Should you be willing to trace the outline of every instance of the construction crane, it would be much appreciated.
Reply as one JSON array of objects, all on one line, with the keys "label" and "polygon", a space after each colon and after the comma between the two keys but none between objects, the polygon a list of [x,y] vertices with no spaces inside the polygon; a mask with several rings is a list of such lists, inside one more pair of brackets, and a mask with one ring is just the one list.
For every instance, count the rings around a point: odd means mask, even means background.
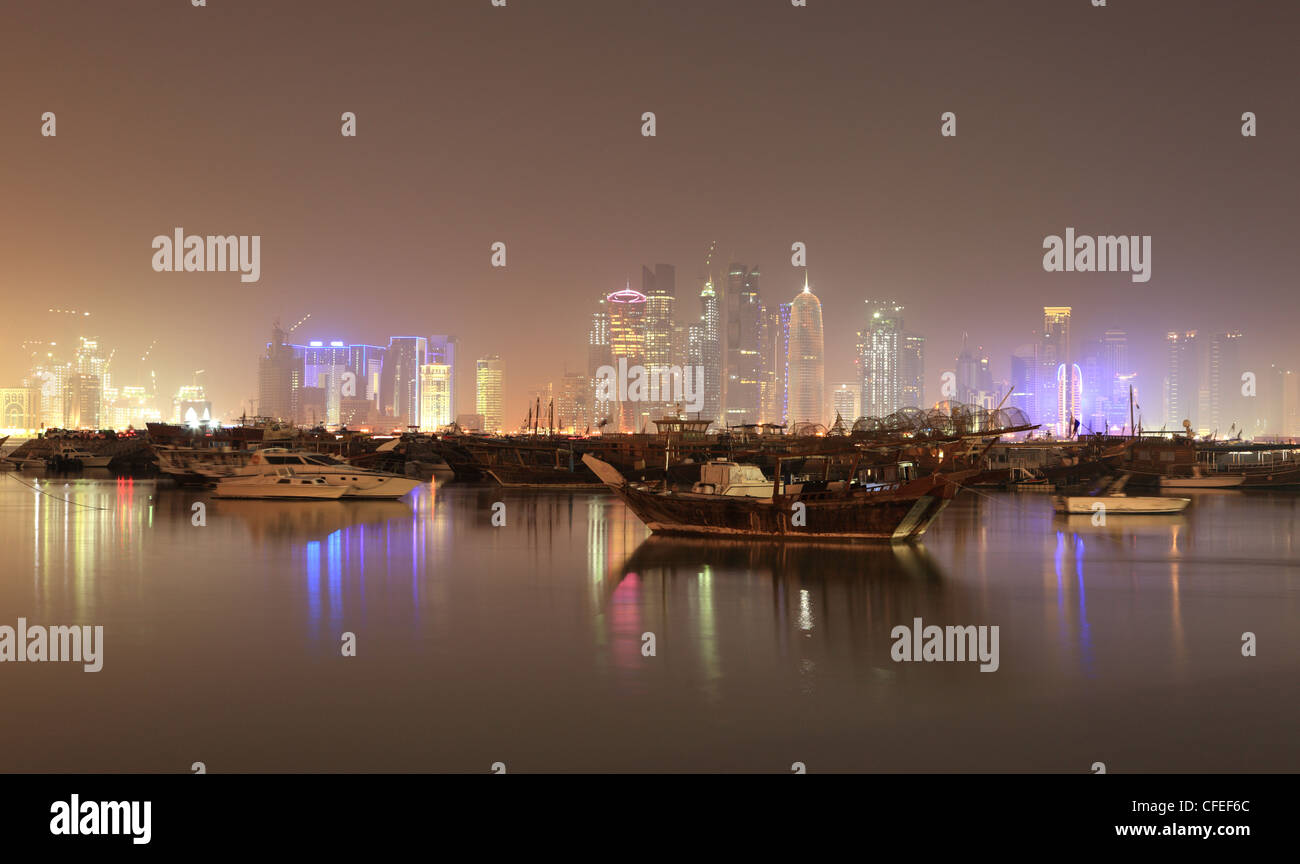
[{"label": "construction crane", "polygon": [[309,312],[302,318],[300,320],[290,327],[287,333],[291,333],[295,331],[299,326],[307,321],[311,317],[311,313]]}]

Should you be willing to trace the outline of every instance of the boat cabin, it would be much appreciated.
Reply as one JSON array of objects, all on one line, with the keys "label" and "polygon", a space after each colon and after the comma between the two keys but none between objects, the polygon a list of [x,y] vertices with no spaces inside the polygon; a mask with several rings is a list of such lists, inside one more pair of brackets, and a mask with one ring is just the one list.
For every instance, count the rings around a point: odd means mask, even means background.
[{"label": "boat cabin", "polygon": [[709,461],[700,466],[700,481],[693,486],[692,491],[697,493],[723,495],[754,497],[770,497],[773,490],[773,481],[766,478],[758,466],[725,461]]}]

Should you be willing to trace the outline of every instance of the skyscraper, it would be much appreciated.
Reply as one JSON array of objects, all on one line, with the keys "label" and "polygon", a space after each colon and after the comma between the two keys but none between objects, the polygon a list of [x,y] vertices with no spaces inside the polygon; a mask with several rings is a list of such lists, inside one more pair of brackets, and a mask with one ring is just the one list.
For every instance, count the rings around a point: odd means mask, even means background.
[{"label": "skyscraper", "polygon": [[903,325],[902,306],[894,301],[867,300],[867,317],[865,327],[858,332],[857,360],[860,376],[860,410],[864,416],[883,417],[896,411],[903,403],[900,346]]},{"label": "skyscraper", "polygon": [[598,302],[596,310],[592,312],[588,335],[588,358],[587,367],[588,389],[587,404],[589,413],[587,422],[593,430],[602,428],[614,420],[614,400],[603,398],[599,375],[602,368],[613,366],[613,356],[610,341],[610,324],[607,300],[602,296]]},{"label": "skyscraper", "polygon": [[1166,334],[1166,351],[1165,426],[1170,431],[1178,432],[1184,429],[1184,421],[1189,421],[1193,430],[1197,429],[1197,413],[1200,386],[1197,332],[1193,330],[1180,333],[1171,331]]},{"label": "skyscraper", "polygon": [[420,432],[435,433],[441,428],[450,424],[454,416],[451,410],[452,367],[443,363],[427,363],[420,368],[421,381],[420,386],[421,395]]},{"label": "skyscraper", "polygon": [[383,381],[381,385],[381,402],[383,409],[398,428],[420,425],[420,367],[425,365],[427,350],[427,337],[392,337],[384,358]]},{"label": "skyscraper", "polygon": [[922,407],[926,406],[925,371],[925,346],[926,340],[924,336],[909,333],[904,334],[900,342],[899,357],[900,407]]},{"label": "skyscraper", "polygon": [[701,328],[698,334],[698,357],[704,371],[703,409],[701,419],[723,422],[722,405],[723,383],[722,378],[723,366],[721,321],[719,300],[710,277],[705,284],[700,294],[701,306]]},{"label": "skyscraper", "polygon": [[1212,337],[1209,348],[1208,367],[1209,427],[1225,438],[1233,427],[1243,429],[1247,418],[1243,403],[1241,375],[1243,371],[1242,352],[1242,331],[1231,330],[1217,333]]},{"label": "skyscraper", "polygon": [[1057,426],[1057,434],[1067,437],[1073,434],[1075,421],[1083,423],[1082,406],[1083,374],[1078,363],[1067,364],[1063,363],[1058,366],[1057,407],[1057,415],[1060,419]]},{"label": "skyscraper", "polygon": [[1043,307],[1044,323],[1039,350],[1039,368],[1037,405],[1040,415],[1037,421],[1048,430],[1063,434],[1067,418],[1060,415],[1060,390],[1058,374],[1061,365],[1073,363],[1070,341],[1070,323],[1072,308],[1065,306]]},{"label": "skyscraper", "polygon": [[860,408],[861,382],[843,382],[833,386],[832,395],[832,413],[842,419],[845,425],[851,427],[857,418],[863,414]]},{"label": "skyscraper", "polygon": [[504,371],[499,355],[493,354],[479,359],[476,364],[476,413],[483,417],[484,430],[492,434],[503,430],[503,385]]},{"label": "skyscraper", "polygon": [[303,385],[304,373],[303,360],[286,341],[286,335],[277,322],[273,326],[271,340],[268,344],[265,355],[259,360],[258,401],[257,413],[273,420],[290,423],[301,422],[299,395]]},{"label": "skyscraper", "polygon": [[427,352],[426,363],[445,365],[449,367],[448,394],[450,416],[454,418],[459,410],[457,378],[459,369],[456,358],[459,341],[456,337],[444,334],[437,334],[429,337]]},{"label": "skyscraper", "polygon": [[723,390],[725,402],[725,424],[731,426],[758,422],[761,405],[761,372],[760,339],[762,308],[759,293],[759,268],[748,269],[744,264],[733,263],[730,267],[724,297],[726,312],[726,326],[725,331],[726,361]]},{"label": "skyscraper", "polygon": [[787,418],[789,328],[791,303],[780,303],[775,309],[766,311],[766,325],[763,332],[762,362],[763,366],[762,393],[763,405],[762,422],[774,424],[785,424]]},{"label": "skyscraper", "polygon": [[[646,298],[644,306],[644,331],[645,337],[643,365],[652,379],[658,381],[677,361],[674,351],[675,268],[671,265],[660,263],[651,268],[642,266],[642,292]],[[671,397],[669,392],[654,403],[651,409],[656,414],[664,411]]]},{"label": "skyscraper", "polygon": [[[1129,421],[1127,382],[1120,382],[1120,376],[1129,373],[1127,332],[1119,329],[1109,329],[1104,332],[1099,344],[1096,382],[1091,382],[1096,413],[1105,414],[1107,429],[1119,429],[1125,427]],[[1104,430],[1094,429],[1099,432]]]},{"label": "skyscraper", "polygon": [[[624,290],[613,292],[606,297],[609,313],[610,345],[614,363],[617,367],[624,361],[627,368],[645,364],[646,330],[646,296],[628,286]],[[642,413],[649,413],[649,406],[643,402],[613,401],[611,406],[618,431],[635,433],[642,424]]]},{"label": "skyscraper", "polygon": [[1038,352],[1040,347],[1038,343],[1023,344],[1013,352],[1011,359],[1011,382],[1013,389],[1009,402],[1011,406],[1019,408],[1032,423],[1039,422],[1040,413],[1038,409],[1038,382],[1040,371]]},{"label": "skyscraper", "polygon": [[789,369],[789,420],[790,424],[803,423],[825,424],[824,399],[824,349],[822,312],[819,300],[811,291],[805,274],[805,284],[802,291],[792,300],[788,359]]}]

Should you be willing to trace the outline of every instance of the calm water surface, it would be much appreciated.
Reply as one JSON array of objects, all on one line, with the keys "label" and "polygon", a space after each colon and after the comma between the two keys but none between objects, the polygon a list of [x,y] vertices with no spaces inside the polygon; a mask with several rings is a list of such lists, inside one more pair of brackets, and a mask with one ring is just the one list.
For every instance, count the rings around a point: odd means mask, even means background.
[{"label": "calm water surface", "polygon": [[[1111,517],[1106,527],[1053,515],[1044,494],[962,495],[918,546],[772,545],[654,539],[617,500],[605,494],[504,492],[493,487],[426,486],[399,502],[231,502],[154,481],[0,477],[0,624],[102,624],[105,664],[98,674],[64,663],[0,663],[0,771],[187,771],[199,760],[211,771],[487,771],[500,761],[512,772],[706,770],[787,772],[797,760],[813,771],[1087,771],[1099,760],[1111,771],[1299,771],[1296,713],[1300,705],[1300,497],[1285,494],[1199,493],[1183,517]],[[974,663],[895,663],[890,630],[918,617],[927,624],[1000,626],[1000,669],[982,674]],[[1241,656],[1244,631],[1257,634],[1258,657]],[[356,635],[357,657],[341,657],[342,633]],[[642,656],[642,633],[655,633],[657,656]],[[506,503],[506,526],[490,524],[496,501]],[[192,524],[193,503],[206,504],[206,527]]]}]

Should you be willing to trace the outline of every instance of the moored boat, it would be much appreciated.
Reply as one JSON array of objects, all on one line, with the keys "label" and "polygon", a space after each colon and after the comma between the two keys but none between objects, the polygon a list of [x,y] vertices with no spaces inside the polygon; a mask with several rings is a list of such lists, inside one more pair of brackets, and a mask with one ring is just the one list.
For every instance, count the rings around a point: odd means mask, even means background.
[{"label": "moored boat", "polygon": [[346,495],[347,487],[329,484],[324,478],[317,476],[299,476],[290,468],[284,467],[272,473],[237,476],[224,478],[216,485],[215,498],[328,500],[336,500]]},{"label": "moored boat", "polygon": [[1164,475],[1159,478],[1159,488],[1214,489],[1232,488],[1244,485],[1247,476],[1243,473],[1218,473],[1205,470],[1198,464],[1193,466],[1192,472],[1187,475]]},{"label": "moored boat", "polygon": [[1054,508],[1057,513],[1074,514],[1090,514],[1103,511],[1106,515],[1121,514],[1166,514],[1181,513],[1190,503],[1191,499],[1178,497],[1138,496],[1130,496],[1119,494],[1102,496],[1056,496],[1053,500]]},{"label": "moored boat", "polygon": [[276,475],[280,469],[291,469],[296,477],[313,477],[322,479],[325,484],[343,489],[342,497],[388,499],[400,498],[422,484],[420,480],[386,472],[354,466],[328,455],[280,448],[268,448],[252,452],[246,465],[231,473],[231,478],[265,475]]},{"label": "moored boat", "polygon": [[701,479],[710,478],[714,482],[696,485],[691,492],[669,490],[660,486],[630,482],[609,464],[588,454],[582,460],[656,534],[717,535],[782,539],[863,539],[910,541],[922,535],[960,489],[960,481],[976,472],[972,471],[866,486],[853,479],[830,482],[783,483],[779,465],[764,497],[753,494],[752,474],[741,471],[732,483],[732,463],[707,462],[701,469]]}]

